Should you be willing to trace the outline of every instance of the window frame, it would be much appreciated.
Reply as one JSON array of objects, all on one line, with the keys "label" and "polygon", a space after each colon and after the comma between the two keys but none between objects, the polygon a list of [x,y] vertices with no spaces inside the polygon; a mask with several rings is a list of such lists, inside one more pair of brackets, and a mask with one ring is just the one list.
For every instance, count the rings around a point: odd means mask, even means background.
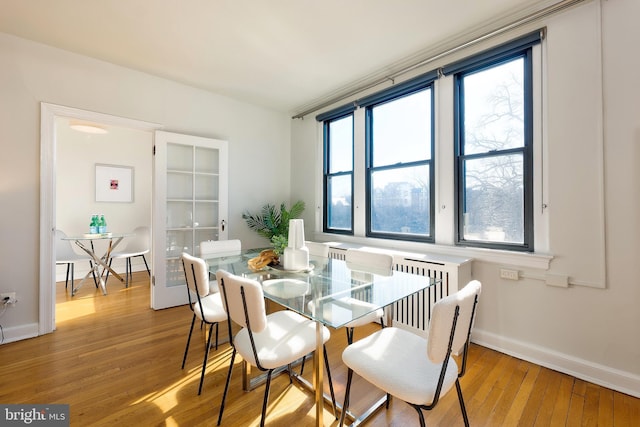
[{"label": "window frame", "polygon": [[[354,154],[354,137],[355,127],[354,106],[348,106],[332,111],[331,114],[318,116],[317,120],[323,122],[323,216],[322,220],[323,228],[323,232],[328,233],[346,235],[354,235],[354,165],[355,161]],[[328,191],[330,178],[341,176],[347,176],[350,175],[351,192],[350,227],[349,229],[329,227],[329,219],[330,209],[332,205],[328,199],[329,195]],[[331,136],[330,127],[331,123],[345,118],[351,116],[352,131],[351,134],[351,167],[350,171],[341,171],[330,173],[330,140]]]},{"label": "window frame", "polygon": [[[533,153],[534,131],[533,122],[534,118],[533,91],[533,49],[531,44],[526,46],[501,52],[497,49],[498,53],[491,50],[476,57],[466,60],[464,66],[459,66],[453,74],[454,102],[454,171],[455,207],[455,245],[460,246],[515,251],[534,252],[534,214],[533,210],[534,198]],[[464,238],[464,211],[465,193],[464,166],[465,160],[486,158],[498,156],[507,156],[516,153],[523,153],[523,243],[517,243],[471,240]],[[522,147],[510,148],[496,151],[492,150],[481,153],[465,154],[464,149],[464,96],[463,81],[465,77],[521,58],[523,59],[523,95],[524,139]]]},{"label": "window frame", "polygon": [[[352,168],[352,230],[348,233],[327,228],[326,178],[321,187],[323,204],[322,231],[328,234],[352,234],[343,240],[361,243],[363,238],[371,241],[396,240],[399,247],[431,248],[430,244],[451,248],[457,253],[490,254],[485,249],[495,250],[492,256],[500,254],[510,260],[513,254],[535,254],[534,248],[548,248],[548,218],[542,214],[546,205],[542,204],[542,210],[534,209],[534,201],[542,203],[545,181],[545,174],[542,162],[544,140],[542,136],[544,77],[541,67],[541,45],[547,33],[544,27],[483,50],[477,51],[440,67],[398,83],[391,79],[391,85],[384,89],[352,100],[342,106],[316,115],[316,121],[321,122],[346,114],[353,114]],[[458,117],[454,74],[482,63],[489,64],[519,52],[528,52],[529,62],[525,84],[530,87],[525,105],[528,119],[524,131],[527,136],[528,149],[523,166],[523,173],[531,173],[530,184],[524,191],[523,207],[527,216],[524,220],[525,245],[507,243],[497,245],[492,242],[459,241],[460,212],[459,171],[457,151],[459,134],[456,123]],[[432,143],[430,203],[432,208],[430,230],[433,240],[425,241],[416,239],[414,235],[385,235],[371,234],[370,209],[369,136],[370,130],[367,117],[367,106],[390,99],[425,83],[428,79],[432,86]],[[326,134],[319,137],[324,144],[322,155],[326,156]],[[322,168],[326,171],[324,162]]]},{"label": "window frame", "polygon": [[[438,75],[432,72],[411,81],[403,88],[394,88],[393,92],[383,93],[362,102],[365,107],[365,195],[366,217],[366,237],[427,243],[435,243],[435,144],[435,87],[434,82]],[[429,235],[372,231],[372,176],[374,172],[412,167],[428,164],[429,170]],[[373,108],[417,93],[425,90],[430,90],[430,153],[429,159],[418,161],[379,166],[373,166],[373,146],[375,142],[373,136]]]}]

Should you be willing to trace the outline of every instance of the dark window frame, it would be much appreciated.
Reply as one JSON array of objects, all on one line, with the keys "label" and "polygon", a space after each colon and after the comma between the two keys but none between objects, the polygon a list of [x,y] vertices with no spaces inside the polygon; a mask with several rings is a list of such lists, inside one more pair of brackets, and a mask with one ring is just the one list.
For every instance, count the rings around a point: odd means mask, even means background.
[{"label": "dark window frame", "polygon": [[[350,235],[354,235],[354,179],[354,131],[355,123],[353,111],[355,110],[355,105],[344,106],[325,114],[317,116],[316,119],[323,122],[323,232],[335,234]],[[351,142],[352,162],[350,171],[344,171],[330,172],[330,123],[340,120],[352,116],[352,137]],[[329,220],[332,203],[328,199],[329,182],[332,178],[341,176],[351,176],[351,199],[350,222],[351,225],[349,229],[341,228],[333,228],[329,226]]]},{"label": "dark window frame", "polygon": [[[455,244],[459,246],[515,251],[534,252],[533,179],[533,68],[532,47],[536,40],[509,49],[499,48],[467,60],[463,63],[447,71],[454,76],[454,186],[456,194],[455,203],[456,218],[455,229]],[[465,199],[464,164],[466,160],[486,158],[496,156],[506,156],[515,153],[521,153],[523,157],[523,243],[494,242],[464,239],[464,203]],[[464,98],[463,81],[465,77],[521,58],[524,60],[523,89],[524,143],[522,147],[488,151],[483,153],[465,154],[464,149]]]},{"label": "dark window frame", "polygon": [[[374,95],[360,102],[366,107],[365,114],[365,193],[366,215],[366,237],[427,243],[435,243],[435,126],[435,87],[434,82],[437,77],[437,72],[435,71],[409,81],[399,87],[395,87],[391,90]],[[430,146],[431,150],[429,159],[412,162],[400,163],[391,165],[373,166],[373,158],[372,154],[374,141],[372,133],[373,123],[373,108],[415,94],[424,90],[430,90]],[[408,168],[423,165],[429,166],[429,235],[372,231],[372,176],[375,172],[396,169]]]}]

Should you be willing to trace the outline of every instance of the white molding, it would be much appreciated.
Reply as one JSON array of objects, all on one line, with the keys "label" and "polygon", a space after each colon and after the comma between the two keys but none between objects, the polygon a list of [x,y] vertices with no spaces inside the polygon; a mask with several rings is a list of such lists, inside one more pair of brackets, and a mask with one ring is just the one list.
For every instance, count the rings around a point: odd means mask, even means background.
[{"label": "white molding", "polygon": [[55,330],[55,243],[54,237],[56,220],[55,216],[56,157],[55,118],[62,117],[80,119],[103,124],[151,132],[162,128],[162,125],[138,120],[121,117],[43,102],[41,104],[40,151],[40,228],[39,305],[38,335],[49,333]]},{"label": "white molding", "polygon": [[474,328],[471,341],[477,344],[520,359],[554,370],[564,373],[589,382],[640,398],[640,376],[633,373],[619,370],[573,356],[521,341],[503,337],[492,333]]},{"label": "white molding", "polygon": [[2,343],[3,344],[31,338],[35,337],[39,335],[39,325],[36,323],[31,323],[10,327],[3,327],[3,333],[4,339]]}]

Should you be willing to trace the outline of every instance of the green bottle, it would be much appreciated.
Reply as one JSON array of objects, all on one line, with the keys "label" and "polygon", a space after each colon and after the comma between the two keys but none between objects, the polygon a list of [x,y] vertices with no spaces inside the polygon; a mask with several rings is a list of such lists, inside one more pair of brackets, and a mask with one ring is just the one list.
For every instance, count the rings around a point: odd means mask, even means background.
[{"label": "green bottle", "polygon": [[100,215],[100,218],[98,224],[98,232],[101,234],[105,234],[107,231],[107,226],[106,221],[104,215]]},{"label": "green bottle", "polygon": [[97,215],[93,214],[91,220],[89,233],[92,234],[97,234],[98,232],[98,219]]}]

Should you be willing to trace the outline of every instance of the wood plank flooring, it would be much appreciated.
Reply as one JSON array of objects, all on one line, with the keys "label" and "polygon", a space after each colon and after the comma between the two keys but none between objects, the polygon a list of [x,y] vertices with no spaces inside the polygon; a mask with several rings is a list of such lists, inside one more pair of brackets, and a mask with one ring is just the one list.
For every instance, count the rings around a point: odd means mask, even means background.
[{"label": "wood plank flooring", "polygon": [[[130,288],[126,289],[116,280],[109,279],[107,297],[87,283],[72,299],[62,283],[57,284],[57,330],[52,334],[0,346],[0,403],[65,403],[70,405],[71,426],[215,426],[230,355],[229,344],[222,344],[217,351],[211,351],[202,396],[196,395],[204,349],[205,332],[196,328],[185,370],[180,367],[192,312],[185,306],[157,311],[149,309],[149,284],[146,272],[137,272]],[[467,375],[461,380],[471,426],[640,426],[640,400],[476,345],[471,346]],[[290,386],[286,375],[273,380],[267,424],[273,426],[314,426],[313,396],[295,383]],[[259,422],[263,388],[246,393],[241,390],[241,372],[239,362],[235,368],[222,426],[253,426]],[[388,410],[381,409],[366,425],[371,426],[418,426],[416,411],[403,402],[393,399]],[[346,369],[341,362],[341,352],[346,344],[344,330],[335,330],[327,345],[338,402],[343,400]],[[452,426],[463,425],[456,394],[452,392],[443,398],[435,409],[425,413],[428,426]],[[352,407],[356,412],[383,394],[354,376]],[[325,425],[338,425],[327,407],[325,411]],[[305,376],[312,374],[311,362],[306,363]],[[368,331],[357,330],[356,339]],[[221,340],[225,335],[226,327],[221,327]]]}]

